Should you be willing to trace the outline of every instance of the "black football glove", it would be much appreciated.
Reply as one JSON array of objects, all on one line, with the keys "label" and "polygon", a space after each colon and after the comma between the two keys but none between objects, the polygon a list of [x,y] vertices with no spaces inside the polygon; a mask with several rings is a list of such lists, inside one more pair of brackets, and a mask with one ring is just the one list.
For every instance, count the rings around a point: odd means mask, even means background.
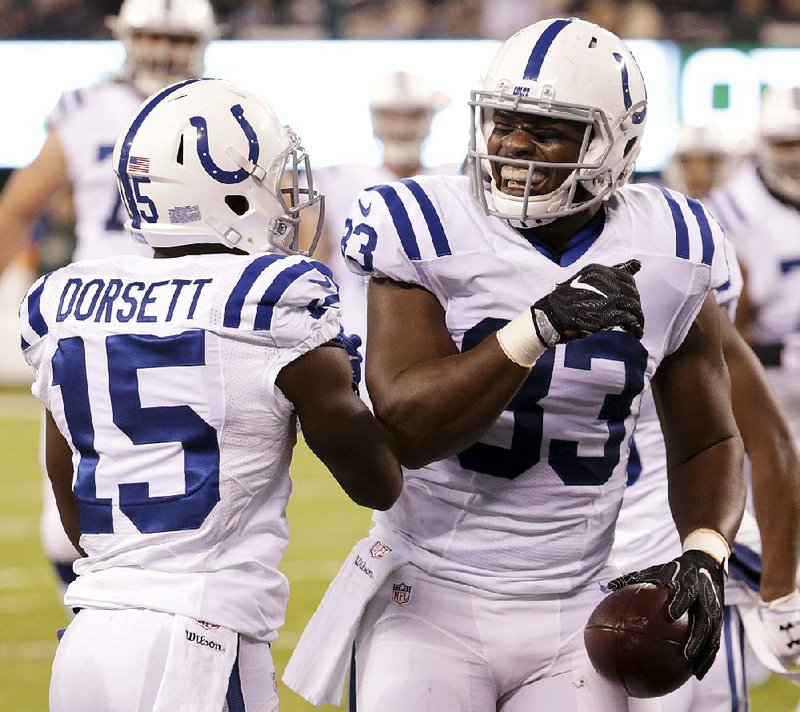
[{"label": "black football glove", "polygon": [[[537,301],[531,308],[537,334],[544,345],[550,347],[568,340],[583,337],[618,326],[640,339],[643,333],[644,319],[638,291],[633,276],[642,266],[636,258],[612,267],[598,264],[589,264],[567,281],[557,284],[554,290]],[[570,331],[576,334],[565,334]]]},{"label": "black football glove", "polygon": [[624,575],[609,582],[608,589],[617,590],[629,584],[650,583],[665,586],[672,592],[667,614],[675,621],[688,610],[692,623],[692,630],[684,652],[694,675],[699,679],[703,678],[711,666],[719,648],[723,617],[724,593],[724,569],[710,555],[698,550],[690,550],[669,562]]}]

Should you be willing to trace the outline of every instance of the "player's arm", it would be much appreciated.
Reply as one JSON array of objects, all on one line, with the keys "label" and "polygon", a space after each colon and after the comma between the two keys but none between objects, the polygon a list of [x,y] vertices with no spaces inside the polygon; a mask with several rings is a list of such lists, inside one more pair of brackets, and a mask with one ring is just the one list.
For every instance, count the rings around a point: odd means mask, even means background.
[{"label": "player's arm", "polygon": [[61,521],[65,531],[71,542],[83,557],[87,555],[79,545],[80,533],[80,525],[77,502],[72,489],[73,474],[72,453],[71,448],[56,424],[50,411],[46,411],[45,440],[45,460],[47,473],[52,486]]},{"label": "player's arm", "polygon": [[740,262],[739,265],[741,271],[743,282],[741,293],[738,299],[736,311],[735,325],[747,343],[752,343],[752,326],[755,319],[755,308],[749,296],[748,286],[748,272],[745,265]]},{"label": "player's arm", "polygon": [[399,464],[389,444],[386,432],[353,390],[353,374],[347,353],[344,349],[333,346],[325,345],[313,349],[287,365],[280,372],[275,383],[294,406],[301,424],[304,437],[309,446],[328,468],[351,499],[363,506],[384,510],[389,508],[399,496],[402,486],[402,475]]},{"label": "player's arm", "polygon": [[724,354],[731,377],[734,415],[751,463],[751,481],[755,513],[762,540],[762,567],[760,595],[767,602],[795,591],[797,563],[800,556],[800,464],[788,425],[767,381],[760,362],[723,311],[721,319]]},{"label": "player's arm", "polygon": [[653,389],[667,450],[670,504],[678,531],[683,541],[691,532],[700,529],[709,529],[720,533],[730,545],[733,541],[743,512],[746,490],[742,467],[743,453],[742,442],[732,413],[730,380],[723,356],[719,307],[709,294],[680,348],[663,361],[653,379]]},{"label": "player's arm", "polygon": [[488,337],[476,347],[460,354],[446,326],[444,311],[436,298],[422,287],[373,277],[369,283],[368,310],[369,335],[366,374],[366,383],[376,414],[393,435],[401,462],[409,467],[417,467],[458,452],[473,444],[500,415],[526,378],[530,370],[512,362],[503,351],[497,339]]},{"label": "player's arm", "polygon": [[[619,325],[641,338],[643,318],[633,275],[640,266],[635,260],[618,266],[587,265],[574,277],[556,288],[476,347],[459,353],[446,326],[444,310],[434,295],[419,286],[376,278],[370,280],[368,303],[369,332],[366,383],[377,417],[391,430],[401,462],[412,469],[457,453],[476,442],[501,414],[529,374],[534,362],[546,349],[565,341]],[[571,285],[579,277],[578,288]]]},{"label": "player's arm", "polygon": [[0,197],[0,273],[4,270],[16,255],[25,245],[35,220],[44,209],[52,195],[68,181],[68,177],[64,153],[56,132],[51,130],[37,157],[26,167],[12,173]]},{"label": "player's arm", "polygon": [[674,620],[689,611],[692,621],[692,632],[684,652],[697,678],[704,677],[714,660],[721,638],[724,579],[723,569],[743,513],[746,490],[743,473],[743,447],[732,412],[730,380],[723,357],[719,309],[713,296],[709,294],[681,346],[661,363],[652,381],[653,390],[667,450],[668,480],[670,506],[685,552],[672,561],[622,576],[608,584],[612,590],[634,583],[648,582],[666,586],[672,593],[668,611]]}]

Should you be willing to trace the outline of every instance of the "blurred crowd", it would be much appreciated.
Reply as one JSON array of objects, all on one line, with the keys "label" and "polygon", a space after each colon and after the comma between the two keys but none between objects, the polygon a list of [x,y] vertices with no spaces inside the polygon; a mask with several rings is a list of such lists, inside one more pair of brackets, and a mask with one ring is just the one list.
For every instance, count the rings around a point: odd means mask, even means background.
[{"label": "blurred crowd", "polygon": [[[348,39],[505,38],[515,29],[547,17],[570,15],[593,21],[627,38],[670,39],[690,43],[755,43],[771,45],[793,45],[800,42],[800,0],[673,0],[657,3],[653,0],[214,0],[217,17],[225,23],[224,37],[241,39],[338,38]],[[0,0],[0,39],[106,39],[112,37],[104,19],[118,12],[121,0]]]}]

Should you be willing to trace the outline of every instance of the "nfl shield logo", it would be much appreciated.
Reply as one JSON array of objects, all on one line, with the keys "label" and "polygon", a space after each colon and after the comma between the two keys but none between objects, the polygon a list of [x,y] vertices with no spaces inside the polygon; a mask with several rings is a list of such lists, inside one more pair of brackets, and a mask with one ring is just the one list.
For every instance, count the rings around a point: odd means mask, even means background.
[{"label": "nfl shield logo", "polygon": [[392,585],[392,600],[399,605],[404,605],[409,603],[412,586],[402,583],[398,583]]},{"label": "nfl shield logo", "polygon": [[371,547],[370,551],[372,558],[381,558],[392,551],[392,549],[386,545],[379,541],[375,541],[377,542]]}]

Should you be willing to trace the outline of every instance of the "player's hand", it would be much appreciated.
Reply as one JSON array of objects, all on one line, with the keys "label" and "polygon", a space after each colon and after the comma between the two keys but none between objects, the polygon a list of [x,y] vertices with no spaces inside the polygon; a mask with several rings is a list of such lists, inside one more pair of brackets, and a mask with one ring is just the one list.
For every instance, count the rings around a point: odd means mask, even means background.
[{"label": "player's hand", "polygon": [[800,593],[794,592],[769,602],[761,602],[759,612],[763,624],[764,638],[768,648],[784,666],[800,665]]},{"label": "player's hand", "polygon": [[609,589],[616,590],[630,584],[641,583],[651,583],[665,586],[673,592],[667,612],[673,620],[678,620],[688,609],[692,622],[692,630],[684,652],[694,675],[701,680],[709,670],[719,648],[722,628],[724,597],[724,567],[707,553],[697,550],[689,550],[669,562],[616,578],[607,584]]},{"label": "player's hand", "polygon": [[568,280],[556,285],[555,289],[532,306],[533,319],[539,339],[548,347],[619,326],[639,339],[642,337],[644,321],[639,294],[633,276],[642,266],[636,258],[611,267],[598,264],[589,264]]}]

